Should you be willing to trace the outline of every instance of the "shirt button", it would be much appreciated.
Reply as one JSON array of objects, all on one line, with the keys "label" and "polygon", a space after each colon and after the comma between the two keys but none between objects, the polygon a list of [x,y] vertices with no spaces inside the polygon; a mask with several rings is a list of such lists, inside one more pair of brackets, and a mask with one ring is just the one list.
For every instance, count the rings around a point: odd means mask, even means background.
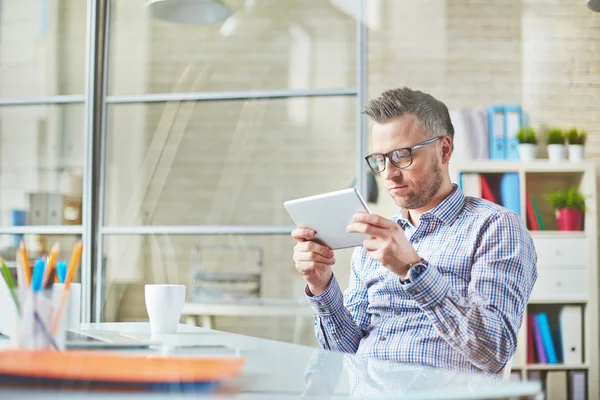
[{"label": "shirt button", "polygon": [[414,238],[413,243],[418,244],[419,243],[419,239],[417,239],[419,238],[415,239]]},{"label": "shirt button", "polygon": [[386,339],[385,335],[384,337],[383,335],[382,338],[381,336],[379,340],[381,341],[385,341]]},{"label": "shirt button", "polygon": [[324,308],[320,307],[319,310],[321,312],[325,312],[326,310]]},{"label": "shirt button", "polygon": [[399,311],[395,311],[395,315],[397,316],[401,315],[401,312]]}]

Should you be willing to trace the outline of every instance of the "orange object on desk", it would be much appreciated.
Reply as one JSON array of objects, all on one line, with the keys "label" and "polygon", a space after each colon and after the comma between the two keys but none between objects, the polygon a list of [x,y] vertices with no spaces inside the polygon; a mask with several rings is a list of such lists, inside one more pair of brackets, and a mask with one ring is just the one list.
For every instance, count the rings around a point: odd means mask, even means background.
[{"label": "orange object on desk", "polygon": [[47,351],[7,350],[0,352],[0,375],[63,380],[81,381],[145,383],[164,382],[184,383],[189,382],[215,382],[236,377],[244,364],[244,359],[239,357],[210,358],[168,357],[153,355],[129,355],[112,352],[82,351],[55,352]]}]

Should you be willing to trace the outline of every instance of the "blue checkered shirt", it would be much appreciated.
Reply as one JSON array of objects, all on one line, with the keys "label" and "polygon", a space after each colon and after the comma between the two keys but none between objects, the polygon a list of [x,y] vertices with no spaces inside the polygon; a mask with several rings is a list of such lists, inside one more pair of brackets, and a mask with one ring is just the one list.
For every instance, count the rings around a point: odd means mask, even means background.
[{"label": "blue checkered shirt", "polygon": [[509,210],[485,200],[465,196],[457,186],[454,191],[436,207],[421,215],[419,227],[415,228],[403,215],[402,211],[392,219],[402,227],[407,238],[427,266],[411,283],[400,284],[399,277],[371,258],[363,247],[357,247],[352,256],[349,288],[343,294],[334,275],[326,291],[316,297],[307,292],[307,297],[315,313],[315,330],[317,338],[323,348],[370,357],[395,360],[400,362],[475,372],[499,373],[515,352],[518,334],[531,290],[537,278],[537,257],[532,239],[521,217]]}]

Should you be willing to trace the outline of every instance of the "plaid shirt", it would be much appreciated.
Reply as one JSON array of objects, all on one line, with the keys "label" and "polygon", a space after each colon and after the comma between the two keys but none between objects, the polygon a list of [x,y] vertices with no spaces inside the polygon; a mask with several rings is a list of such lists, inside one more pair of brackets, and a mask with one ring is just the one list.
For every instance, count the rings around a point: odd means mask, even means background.
[{"label": "plaid shirt", "polygon": [[371,357],[465,371],[499,373],[516,350],[518,333],[531,290],[537,278],[536,264],[537,260],[533,242],[521,217],[509,210],[485,200],[465,196],[456,186],[454,191],[434,209],[422,214],[418,229],[402,216],[402,211],[392,219],[402,227],[407,238],[427,266],[410,284],[400,284],[399,277],[371,258],[363,247],[356,248],[352,256],[349,288],[343,295],[334,275],[327,290],[318,296],[306,295],[315,313],[315,331],[322,348]]}]

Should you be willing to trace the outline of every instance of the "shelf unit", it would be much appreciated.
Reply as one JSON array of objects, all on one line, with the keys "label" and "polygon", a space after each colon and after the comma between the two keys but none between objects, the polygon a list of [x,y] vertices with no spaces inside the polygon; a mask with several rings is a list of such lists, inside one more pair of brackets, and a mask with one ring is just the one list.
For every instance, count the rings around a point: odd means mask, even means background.
[{"label": "shelf unit", "polygon": [[[581,365],[549,364],[527,364],[527,318],[525,318],[519,335],[517,351],[513,360],[512,370],[519,373],[522,379],[527,378],[529,371],[541,371],[543,375],[548,371],[585,371],[587,376],[588,399],[600,398],[599,388],[598,293],[596,184],[596,167],[593,161],[587,160],[580,162],[551,162],[547,160],[537,160],[530,162],[482,160],[471,160],[451,163],[450,170],[454,182],[459,184],[461,173],[490,174],[517,173],[519,178],[519,195],[521,216],[527,224],[526,195],[535,194],[547,230],[529,231],[535,243],[538,256],[538,278],[528,305],[528,310],[558,307],[562,305],[573,305],[582,307],[583,359]],[[577,186],[587,197],[584,231],[578,232],[558,231],[553,211],[545,203],[543,194],[552,191]],[[560,346],[559,338],[554,335],[555,346]],[[561,278],[567,284],[563,287],[559,286]],[[556,282],[556,288],[549,288]]]}]

